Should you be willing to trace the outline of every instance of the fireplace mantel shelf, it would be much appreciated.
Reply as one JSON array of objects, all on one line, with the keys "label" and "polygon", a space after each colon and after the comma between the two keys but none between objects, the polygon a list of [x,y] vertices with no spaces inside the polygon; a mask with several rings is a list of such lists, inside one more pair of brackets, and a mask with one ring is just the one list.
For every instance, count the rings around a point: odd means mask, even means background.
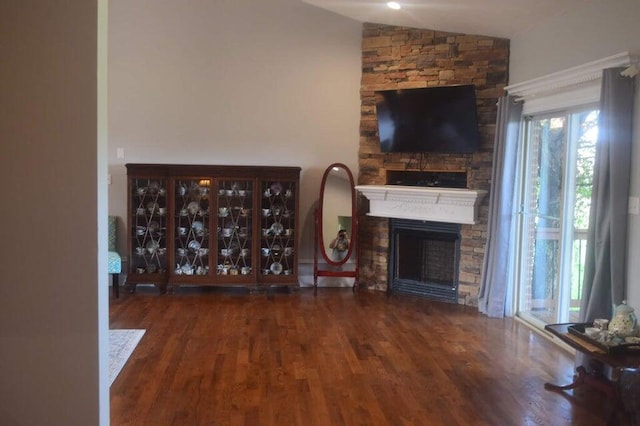
[{"label": "fireplace mantel shelf", "polygon": [[355,188],[364,195],[370,202],[370,210],[367,214],[371,216],[408,219],[465,224],[477,224],[477,212],[478,206],[488,191],[451,188],[425,187],[390,185],[360,185]]}]

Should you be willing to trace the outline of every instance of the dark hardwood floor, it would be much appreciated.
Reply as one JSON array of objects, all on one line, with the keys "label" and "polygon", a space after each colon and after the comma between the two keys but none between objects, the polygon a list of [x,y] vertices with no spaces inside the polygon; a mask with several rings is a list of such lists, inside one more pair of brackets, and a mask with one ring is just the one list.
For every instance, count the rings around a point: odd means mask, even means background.
[{"label": "dark hardwood floor", "polygon": [[372,291],[331,288],[320,288],[316,297],[310,288],[291,293],[277,290],[253,294],[240,290],[233,291],[180,289],[176,295],[124,294],[118,299],[111,299],[110,328],[145,328],[147,332],[111,388],[111,425],[509,425],[602,425],[610,404],[603,395],[582,390],[566,396],[543,390],[544,382],[569,383],[574,373],[573,357],[516,321],[509,319],[491,319],[477,313],[476,309],[403,296],[398,297]]}]

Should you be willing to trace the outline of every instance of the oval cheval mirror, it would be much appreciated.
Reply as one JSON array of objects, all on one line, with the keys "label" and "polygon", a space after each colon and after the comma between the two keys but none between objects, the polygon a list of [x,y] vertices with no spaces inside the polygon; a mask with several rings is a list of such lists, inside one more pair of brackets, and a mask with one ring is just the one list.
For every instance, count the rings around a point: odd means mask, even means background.
[{"label": "oval cheval mirror", "polygon": [[319,202],[315,217],[314,268],[314,286],[317,291],[318,277],[349,277],[354,278],[353,289],[358,287],[357,242],[357,229],[356,196],[353,175],[347,166],[341,163],[333,163],[325,170],[320,187]]}]

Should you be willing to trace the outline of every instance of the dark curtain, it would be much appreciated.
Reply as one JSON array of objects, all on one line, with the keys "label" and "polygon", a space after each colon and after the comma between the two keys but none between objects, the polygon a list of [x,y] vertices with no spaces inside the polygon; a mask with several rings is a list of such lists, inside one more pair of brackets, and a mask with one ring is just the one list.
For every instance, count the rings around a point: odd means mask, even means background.
[{"label": "dark curtain", "polygon": [[513,203],[516,177],[517,151],[522,113],[522,103],[516,102],[514,96],[506,96],[499,99],[494,150],[491,189],[488,218],[488,235],[481,278],[481,284],[478,303],[479,311],[491,317],[503,317],[505,312],[505,305],[509,268],[509,256],[512,237],[512,222],[514,215],[514,208]]},{"label": "dark curtain", "polygon": [[586,253],[585,271],[580,316],[581,322],[589,322],[596,318],[611,318],[613,304],[620,304],[625,297],[628,192],[630,183],[634,79],[620,75],[623,68],[612,68],[603,71],[594,175]]}]

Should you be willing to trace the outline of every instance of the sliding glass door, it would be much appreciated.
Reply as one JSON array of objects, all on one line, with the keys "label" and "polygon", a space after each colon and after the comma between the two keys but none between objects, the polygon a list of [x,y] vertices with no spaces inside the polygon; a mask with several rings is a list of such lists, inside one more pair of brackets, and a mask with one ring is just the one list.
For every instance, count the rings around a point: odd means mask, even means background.
[{"label": "sliding glass door", "polygon": [[527,117],[526,122],[525,141],[522,152],[520,208],[518,221],[520,249],[519,260],[517,267],[519,303],[518,314],[525,319],[542,324],[577,320],[579,312],[582,280],[584,265],[584,252],[590,204],[597,128],[597,110],[587,109],[575,112],[563,112]]}]

